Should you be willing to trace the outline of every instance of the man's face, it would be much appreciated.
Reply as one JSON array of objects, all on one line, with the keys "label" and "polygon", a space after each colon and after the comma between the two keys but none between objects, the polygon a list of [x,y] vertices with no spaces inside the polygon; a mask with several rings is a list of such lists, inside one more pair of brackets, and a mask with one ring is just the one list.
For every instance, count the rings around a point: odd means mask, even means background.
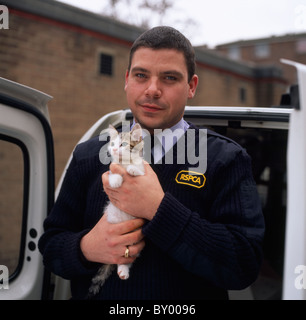
[{"label": "man's face", "polygon": [[188,84],[188,71],[183,53],[172,49],[162,49],[154,50],[147,48],[139,48],[134,54],[131,64],[130,72],[126,72],[125,88],[128,104],[133,113],[135,119],[143,128],[149,130],[152,134],[154,129],[164,129],[172,127],[182,118],[187,100],[194,97],[198,81],[198,78],[195,74]]}]

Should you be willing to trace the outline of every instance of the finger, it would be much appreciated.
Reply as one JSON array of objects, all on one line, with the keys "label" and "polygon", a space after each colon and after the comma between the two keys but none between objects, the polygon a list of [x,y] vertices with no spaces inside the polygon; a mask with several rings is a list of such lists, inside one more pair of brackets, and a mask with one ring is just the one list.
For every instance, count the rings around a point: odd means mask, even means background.
[{"label": "finger", "polygon": [[155,174],[155,173],[151,166],[148,162],[144,161],[144,165],[145,175],[152,173]]},{"label": "finger", "polygon": [[130,246],[129,247],[129,255],[132,257],[137,257],[142,250],[144,249],[145,245],[145,241],[142,241],[134,245]]},{"label": "finger", "polygon": [[104,190],[107,195],[108,195],[109,199],[112,203],[116,205],[115,201],[116,201],[120,200],[118,198],[119,193],[118,188],[112,188],[108,186],[104,186]]},{"label": "finger", "polygon": [[121,237],[121,241],[120,242],[126,246],[134,245],[139,243],[140,242],[144,239],[144,236],[141,230],[142,229],[138,229],[138,230],[132,232],[124,235]]},{"label": "finger", "polygon": [[109,171],[107,171],[103,173],[101,178],[102,180],[102,184],[105,189],[108,185],[109,187]]},{"label": "finger", "polygon": [[136,259],[137,257],[135,256],[131,257],[133,256],[128,256],[130,257],[126,258],[123,256],[121,257],[120,257],[113,263],[116,264],[128,264],[133,263]]},{"label": "finger", "polygon": [[115,163],[111,163],[109,169],[110,167],[110,171],[113,173],[119,174],[123,176],[126,171],[121,165]]},{"label": "finger", "polygon": [[145,221],[144,219],[133,219],[131,220],[130,220],[116,224],[116,225],[118,228],[117,230],[118,234],[127,234],[135,230],[140,228],[144,225]]},{"label": "finger", "polygon": [[147,161],[143,160],[143,164],[144,164],[145,171],[149,169],[150,168],[152,167],[150,165]]},{"label": "finger", "polygon": [[[145,241],[144,240],[136,244],[128,246],[126,246],[123,248],[124,254],[122,256],[126,257],[124,258],[134,257],[138,256],[140,252],[144,249],[145,245]],[[129,253],[128,254],[128,255],[125,254]]]},{"label": "finger", "polygon": [[121,249],[123,250],[122,254],[114,259],[113,264],[126,264],[133,263],[137,257],[138,256],[131,256],[130,253],[128,257],[125,257],[125,253],[126,247]]}]

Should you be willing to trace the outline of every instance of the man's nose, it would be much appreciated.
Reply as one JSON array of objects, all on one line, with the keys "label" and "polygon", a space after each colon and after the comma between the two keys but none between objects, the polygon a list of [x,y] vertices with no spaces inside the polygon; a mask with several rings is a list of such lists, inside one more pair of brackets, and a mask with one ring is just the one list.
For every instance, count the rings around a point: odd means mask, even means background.
[{"label": "man's nose", "polygon": [[145,92],[146,96],[153,98],[159,98],[161,95],[161,91],[160,84],[158,80],[159,79],[152,79],[148,82],[148,86]]}]

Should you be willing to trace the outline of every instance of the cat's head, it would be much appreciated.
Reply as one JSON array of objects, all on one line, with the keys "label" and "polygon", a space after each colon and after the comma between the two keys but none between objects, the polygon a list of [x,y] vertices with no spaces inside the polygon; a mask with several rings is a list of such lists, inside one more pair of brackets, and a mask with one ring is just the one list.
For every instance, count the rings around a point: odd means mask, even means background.
[{"label": "cat's head", "polygon": [[138,158],[142,156],[143,145],[142,132],[141,126],[137,122],[130,132],[119,132],[111,125],[109,125],[109,130],[110,140],[108,148],[109,153],[111,156],[113,161],[117,163],[122,163],[127,164]]}]

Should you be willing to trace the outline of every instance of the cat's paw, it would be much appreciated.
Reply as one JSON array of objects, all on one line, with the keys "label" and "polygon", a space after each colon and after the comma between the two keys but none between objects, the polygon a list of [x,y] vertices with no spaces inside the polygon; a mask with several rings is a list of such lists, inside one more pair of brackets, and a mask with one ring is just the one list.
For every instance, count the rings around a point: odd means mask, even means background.
[{"label": "cat's paw", "polygon": [[123,179],[121,175],[117,174],[109,174],[109,183],[112,188],[117,188],[121,186],[123,181]]},{"label": "cat's paw", "polygon": [[129,265],[119,265],[117,271],[119,277],[123,280],[127,280],[129,277]]},{"label": "cat's paw", "polygon": [[126,170],[127,170],[128,173],[133,176],[144,175],[143,170],[140,169],[134,165],[128,165]]}]

